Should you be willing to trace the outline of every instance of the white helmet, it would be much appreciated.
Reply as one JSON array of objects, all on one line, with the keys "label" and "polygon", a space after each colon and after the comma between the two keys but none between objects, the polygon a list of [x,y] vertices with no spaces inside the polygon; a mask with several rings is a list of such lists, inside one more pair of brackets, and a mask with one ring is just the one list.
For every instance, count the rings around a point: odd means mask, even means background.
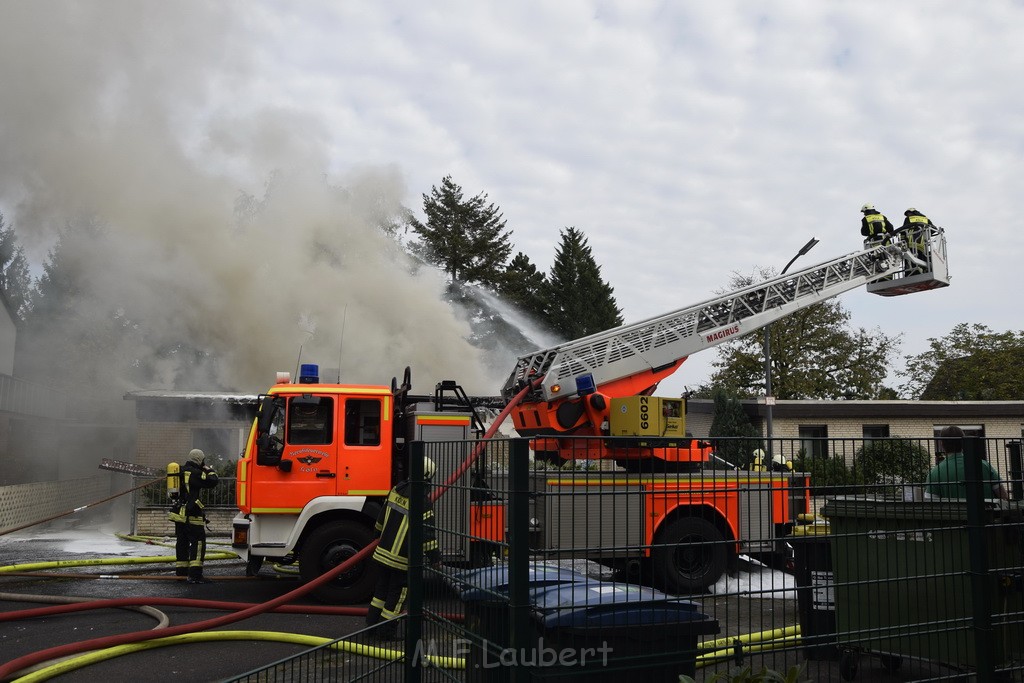
[{"label": "white helmet", "polygon": [[433,460],[429,457],[424,456],[424,478],[427,480],[431,480],[436,472],[436,466]]},{"label": "white helmet", "polygon": [[874,211],[875,209],[874,205],[870,203],[866,203],[862,206],[861,211],[863,212]]}]

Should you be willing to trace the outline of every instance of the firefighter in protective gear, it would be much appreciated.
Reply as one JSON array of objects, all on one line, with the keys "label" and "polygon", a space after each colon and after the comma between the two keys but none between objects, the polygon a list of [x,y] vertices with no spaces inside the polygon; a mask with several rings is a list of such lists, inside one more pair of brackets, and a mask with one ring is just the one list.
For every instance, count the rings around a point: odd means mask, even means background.
[{"label": "firefighter in protective gear", "polygon": [[[927,232],[933,225],[929,218],[914,208],[908,208],[904,213],[905,217],[904,221],[898,232],[905,245],[910,249],[917,258],[923,261],[927,260],[926,236]],[[923,272],[923,268],[919,265],[912,262],[906,262],[907,274],[917,274]]]},{"label": "firefighter in protective gear", "polygon": [[[379,578],[367,613],[366,622],[369,627],[385,622],[374,634],[381,639],[394,639],[397,635],[397,622],[392,621],[400,615],[404,606],[407,590],[407,571],[409,566],[408,529],[409,499],[409,481],[404,480],[392,488],[376,523],[379,541],[372,558],[379,566]],[[424,499],[424,552],[430,565],[437,565],[441,559],[436,538],[432,505],[429,495]],[[436,470],[434,461],[424,457],[424,476],[429,483]]]},{"label": "firefighter in protective gear", "polygon": [[865,247],[870,246],[880,243],[887,243],[890,235],[894,232],[893,224],[880,212],[876,210],[873,204],[867,203],[863,205],[861,210],[863,214],[861,232],[865,239]]},{"label": "firefighter in protective gear", "polygon": [[212,488],[218,483],[218,477],[212,467],[206,465],[204,452],[199,449],[191,449],[188,460],[180,470],[179,492],[177,498],[173,501],[169,516],[170,521],[174,522],[176,538],[176,575],[186,576],[189,584],[211,583],[203,574],[203,564],[206,547],[206,518],[203,505],[199,498],[200,493],[203,489]]}]

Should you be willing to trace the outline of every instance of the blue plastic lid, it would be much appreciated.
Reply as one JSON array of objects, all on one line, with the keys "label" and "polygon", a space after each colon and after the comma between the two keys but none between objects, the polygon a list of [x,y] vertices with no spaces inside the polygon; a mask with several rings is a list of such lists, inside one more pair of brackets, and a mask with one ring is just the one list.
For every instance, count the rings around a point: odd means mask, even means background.
[{"label": "blue plastic lid", "polygon": [[532,594],[538,620],[546,627],[573,627],[664,625],[682,622],[689,622],[707,619],[706,615],[697,611],[698,603],[670,596],[657,590],[624,583],[591,582],[582,584],[565,584],[548,587]]},{"label": "blue plastic lid", "polygon": [[[493,600],[508,596],[510,580],[507,564],[497,566],[466,570],[452,576],[451,581],[454,588],[460,591],[461,598],[466,601]],[[528,572],[530,591],[565,584],[590,582],[593,581],[584,575],[574,571],[549,565],[531,565]]]}]

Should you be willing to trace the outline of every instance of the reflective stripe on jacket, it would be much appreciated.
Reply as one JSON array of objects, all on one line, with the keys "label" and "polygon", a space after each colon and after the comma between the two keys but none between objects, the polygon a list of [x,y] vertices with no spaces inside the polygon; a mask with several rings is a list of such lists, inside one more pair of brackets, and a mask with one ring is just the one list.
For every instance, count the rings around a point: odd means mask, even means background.
[{"label": "reflective stripe on jacket", "polygon": [[181,480],[179,496],[174,506],[169,512],[168,518],[171,522],[192,524],[202,526],[206,523],[204,505],[199,499],[200,491],[205,488],[211,488],[217,485],[218,477],[216,473],[202,468],[191,463],[186,463],[180,474]]},{"label": "reflective stripe on jacket", "polygon": [[[376,523],[375,527],[379,534],[379,545],[374,549],[373,559],[385,565],[396,569],[407,570],[409,562],[408,539],[408,526],[409,500],[407,496],[408,482],[402,482],[390,491],[385,505]],[[434,528],[432,504],[428,497],[424,502],[424,552],[431,557],[438,555],[438,545]]]}]

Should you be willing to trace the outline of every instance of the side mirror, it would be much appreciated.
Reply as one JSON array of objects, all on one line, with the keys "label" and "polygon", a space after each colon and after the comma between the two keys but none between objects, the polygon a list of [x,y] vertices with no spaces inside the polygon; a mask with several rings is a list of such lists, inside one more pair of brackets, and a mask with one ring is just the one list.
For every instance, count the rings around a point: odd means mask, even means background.
[{"label": "side mirror", "polygon": [[278,466],[281,461],[283,449],[283,434],[273,434],[274,429],[280,429],[284,421],[276,419],[284,408],[283,400],[265,394],[260,401],[260,407],[256,424],[257,433],[256,440],[256,464],[262,466]]}]

